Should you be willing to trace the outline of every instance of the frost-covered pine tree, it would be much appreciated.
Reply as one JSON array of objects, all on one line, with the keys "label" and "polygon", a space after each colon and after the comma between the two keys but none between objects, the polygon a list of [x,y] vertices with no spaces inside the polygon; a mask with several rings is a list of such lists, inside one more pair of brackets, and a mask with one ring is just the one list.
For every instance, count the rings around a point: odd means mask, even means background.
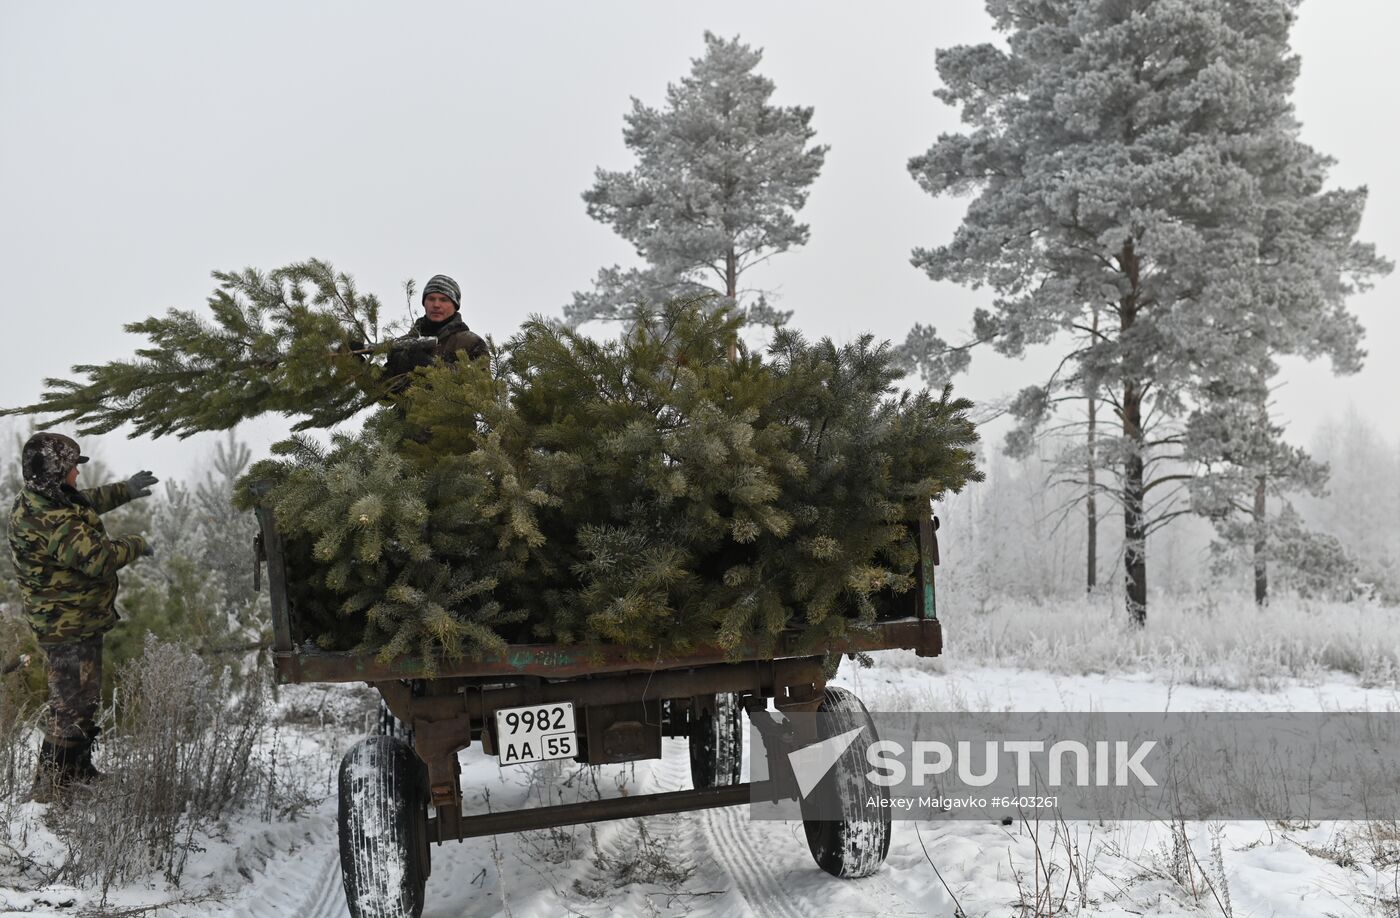
[{"label": "frost-covered pine tree", "polygon": [[[0,506],[7,514],[23,486],[21,459],[23,445],[30,433],[7,429],[4,436],[5,450],[0,457]],[[0,551],[0,615],[8,611],[19,617],[20,595],[14,574],[11,554],[8,550]]]},{"label": "frost-covered pine tree", "polygon": [[1314,434],[1309,451],[1330,467],[1329,494],[1325,500],[1302,494],[1295,503],[1311,529],[1336,536],[1359,565],[1361,578],[1373,585],[1386,603],[1400,605],[1400,444],[1351,409],[1327,419]]},{"label": "frost-covered pine tree", "polygon": [[690,74],[667,88],[665,108],[657,110],[633,98],[631,112],[625,116],[624,142],[638,161],[625,173],[597,169],[594,186],[583,194],[588,214],[634,245],[646,266],[627,270],[617,265],[601,270],[591,290],[576,293],[564,313],[571,326],[595,319],[631,319],[639,305],[656,305],[673,298],[717,293],[722,304],[736,305],[751,323],[775,324],[787,317],[770,307],[762,293],[741,288],[741,277],[751,266],[807,241],[810,229],[795,218],[821,168],[828,147],[813,144],[812,108],[770,104],[774,83],[756,72],[763,51],[705,32],[705,56],[693,60]]},{"label": "frost-covered pine tree", "polygon": [[193,488],[192,499],[199,516],[201,560],[218,586],[222,608],[234,624],[245,630],[257,627],[249,607],[264,595],[253,590],[253,570],[247,559],[247,553],[259,528],[253,513],[236,509],[232,503],[237,483],[252,461],[251,449],[230,430],[216,446],[202,478]]},{"label": "frost-covered pine tree", "polygon": [[1284,516],[1269,516],[1268,498],[1285,499],[1289,493],[1323,494],[1327,475],[1326,465],[1315,461],[1302,449],[1284,442],[1283,427],[1271,417],[1266,384],[1261,380],[1245,391],[1216,389],[1214,398],[1193,412],[1186,427],[1186,456],[1200,465],[1191,483],[1192,509],[1214,522],[1219,538],[1214,548],[1219,557],[1243,550],[1251,561],[1256,605],[1267,605],[1269,589],[1269,564]]},{"label": "frost-covered pine tree", "polygon": [[[991,44],[947,48],[937,55],[941,100],[960,106],[969,133],[942,135],[928,152],[910,161],[912,176],[932,195],[978,193],[950,244],[914,252],[914,262],[935,279],[992,287],[997,299],[974,319],[977,333],[1005,355],[1020,356],[1032,344],[1065,343],[1064,365],[1079,383],[1102,393],[1120,428],[1112,458],[1123,519],[1127,610],[1136,623],[1147,620],[1147,534],[1184,510],[1161,499],[1187,475],[1177,466],[1182,438],[1174,428],[1204,384],[1230,376],[1242,345],[1269,353],[1316,353],[1319,336],[1360,337],[1360,328],[1345,308],[1345,294],[1376,256],[1350,234],[1321,246],[1306,233],[1264,245],[1270,216],[1291,211],[1301,216],[1333,210],[1360,214],[1366,190],[1321,191],[1327,161],[1301,142],[1289,99],[1300,63],[1287,46],[1296,0],[991,0],[987,8],[1008,39],[1006,48]],[[1095,330],[1083,321],[1096,305],[1103,320]],[[1292,183],[1272,181],[1292,170],[1309,179]],[[1271,263],[1272,255],[1288,251],[1287,269]]]},{"label": "frost-covered pine tree", "polygon": [[1211,546],[1216,574],[1233,574],[1241,559],[1251,572],[1256,605],[1266,606],[1274,587],[1290,588],[1304,596],[1351,598],[1361,589],[1360,568],[1338,538],[1306,525],[1291,500],[1300,494],[1319,499],[1327,495],[1328,465],[1314,460],[1305,449],[1284,440],[1284,427],[1274,418],[1265,381],[1261,379],[1248,389],[1228,391],[1221,382],[1211,387],[1213,397],[1193,412],[1185,429],[1186,455],[1198,465],[1190,486],[1193,510],[1213,522],[1218,538]]},{"label": "frost-covered pine tree", "polygon": [[[1354,241],[1364,207],[1365,193],[1323,190],[1330,160],[1299,144],[1269,158],[1258,175],[1261,203],[1254,228],[1258,256],[1247,281],[1260,293],[1250,309],[1232,317],[1235,332],[1223,338],[1230,350],[1203,362],[1216,375],[1198,388],[1197,406],[1185,430],[1186,456],[1199,466],[1190,484],[1193,507],[1213,521],[1221,538],[1218,549],[1247,548],[1253,571],[1256,604],[1268,603],[1270,560],[1336,554],[1301,525],[1286,498],[1291,492],[1322,496],[1329,472],[1325,464],[1315,462],[1303,448],[1285,442],[1283,428],[1272,416],[1269,395],[1279,353],[1329,358],[1336,374],[1354,373],[1362,366],[1361,329],[1345,308],[1346,297],[1392,267],[1370,247]],[[1353,563],[1331,565],[1345,580]],[[1279,513],[1270,514],[1270,499],[1283,502]],[[1307,574],[1307,581],[1316,589],[1320,578]]]}]

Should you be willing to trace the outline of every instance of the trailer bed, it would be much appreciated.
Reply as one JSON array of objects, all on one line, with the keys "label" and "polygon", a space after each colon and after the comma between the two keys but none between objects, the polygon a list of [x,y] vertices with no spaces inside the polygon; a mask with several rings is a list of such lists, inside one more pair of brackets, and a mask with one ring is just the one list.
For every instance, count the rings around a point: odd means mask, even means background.
[{"label": "trailer bed", "polygon": [[935,518],[923,519],[915,532],[920,551],[916,588],[892,600],[891,612],[866,629],[853,627],[846,637],[836,642],[815,643],[799,629],[786,630],[770,645],[749,644],[732,653],[715,645],[701,645],[685,652],[648,655],[633,648],[605,645],[596,647],[556,644],[512,644],[501,654],[479,658],[440,659],[430,668],[422,658],[407,655],[383,662],[375,653],[333,652],[294,643],[282,539],[270,509],[258,507],[260,530],[255,549],[257,569],[266,561],[272,612],[274,669],[278,683],[327,682],[376,682],[420,678],[431,671],[434,678],[466,677],[475,678],[526,676],[558,678],[691,668],[708,665],[896,649],[912,649],[920,656],[938,656],[942,650],[942,635],[935,601],[934,569],[938,562]]}]

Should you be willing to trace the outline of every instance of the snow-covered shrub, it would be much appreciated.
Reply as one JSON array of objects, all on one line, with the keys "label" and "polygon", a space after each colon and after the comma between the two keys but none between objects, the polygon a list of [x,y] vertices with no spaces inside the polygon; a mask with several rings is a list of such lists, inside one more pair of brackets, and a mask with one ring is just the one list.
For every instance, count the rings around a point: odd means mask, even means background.
[{"label": "snow-covered shrub", "polygon": [[31,787],[40,720],[47,692],[43,654],[27,625],[17,617],[0,608],[0,839],[8,838],[15,826],[15,810]]},{"label": "snow-covered shrub", "polygon": [[32,784],[39,730],[39,716],[44,708],[26,703],[24,698],[12,689],[13,681],[8,676],[0,682],[0,840],[7,840],[17,825],[16,813]]},{"label": "snow-covered shrub", "polygon": [[124,666],[119,674],[113,706],[105,711],[103,741],[97,763],[107,777],[75,788],[69,804],[50,809],[50,825],[68,849],[60,875],[71,883],[107,888],[153,871],[161,871],[171,883],[178,883],[187,857],[196,847],[196,834],[236,809],[257,805],[270,782],[254,752],[268,717],[262,677],[235,683],[228,669],[219,670],[185,646],[150,639],[141,655]]},{"label": "snow-covered shrub", "polygon": [[1072,674],[1143,672],[1161,673],[1188,684],[1242,689],[1273,688],[1286,678],[1317,678],[1327,672],[1348,673],[1367,685],[1400,685],[1400,649],[1393,637],[1400,610],[1370,603],[1322,602],[1282,596],[1261,610],[1248,595],[1204,592],[1191,596],[1160,595],[1152,599],[1159,613],[1143,628],[1131,627],[1113,595],[1098,595],[1040,602],[1008,597],[984,607],[952,590],[940,589],[939,603],[945,638],[947,666],[971,662],[1014,666]]},{"label": "snow-covered shrub", "polygon": [[[658,835],[648,831],[646,820],[637,819],[633,821],[636,834],[626,833],[627,839],[607,850],[599,844],[596,826],[589,825],[590,838],[599,875],[615,887],[631,884],[652,884],[674,889],[683,886],[696,869],[672,843],[670,835]],[[599,897],[605,888],[603,882],[596,881],[591,884],[576,879],[573,890],[589,897]]]},{"label": "snow-covered shrub", "polygon": [[277,686],[272,715],[274,722],[285,728],[304,731],[333,730],[348,736],[371,734],[378,731],[381,714],[381,695],[366,683],[306,683]]}]

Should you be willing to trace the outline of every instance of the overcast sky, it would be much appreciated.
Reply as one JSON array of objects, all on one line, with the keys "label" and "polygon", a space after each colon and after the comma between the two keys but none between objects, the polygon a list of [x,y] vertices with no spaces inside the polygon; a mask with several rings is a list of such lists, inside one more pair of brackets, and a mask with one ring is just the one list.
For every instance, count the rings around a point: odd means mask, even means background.
[{"label": "overcast sky", "polygon": [[[631,95],[660,105],[666,84],[687,72],[706,28],[765,49],[761,71],[777,83],[777,102],[813,106],[818,141],[832,146],[802,217],[812,227],[810,244],[772,260],[755,282],[775,289],[803,331],[847,340],[865,330],[896,340],[917,320],[955,336],[991,295],[932,282],[908,263],[911,248],[948,241],[966,202],[926,197],[907,174],[907,160],[959,125],[956,113],[932,97],[936,48],[995,38],[980,2],[801,3],[295,3],[52,3],[0,0],[0,302],[6,346],[0,365],[0,406],[36,401],[44,377],[68,375],[69,366],[127,357],[141,342],[121,326],[172,307],[203,307],[214,269],[270,268],[313,256],[328,259],[403,318],[402,281],[447,272],[462,284],[467,323],[502,340],[530,313],[555,313],[606,264],[632,261],[630,246],[587,217],[580,197],[596,167],[628,168],[621,130]],[[1333,183],[1371,187],[1362,236],[1392,258],[1400,257],[1400,171],[1396,167],[1395,48],[1400,6],[1379,0],[1307,0],[1293,37],[1304,66],[1295,98],[1307,141],[1338,160]],[[1296,440],[1306,443],[1325,417],[1353,405],[1390,438],[1400,432],[1393,404],[1400,389],[1400,318],[1393,306],[1399,278],[1391,277],[1351,304],[1368,329],[1369,360],[1362,374],[1338,381],[1324,365],[1288,364],[1278,402]],[[115,433],[83,444],[124,472],[143,466],[178,477],[209,450],[213,438],[128,440]],[[1021,365],[980,354],[958,388],[975,399],[995,398],[1037,378],[1045,358]],[[242,430],[259,454],[288,424],[275,418]]]}]

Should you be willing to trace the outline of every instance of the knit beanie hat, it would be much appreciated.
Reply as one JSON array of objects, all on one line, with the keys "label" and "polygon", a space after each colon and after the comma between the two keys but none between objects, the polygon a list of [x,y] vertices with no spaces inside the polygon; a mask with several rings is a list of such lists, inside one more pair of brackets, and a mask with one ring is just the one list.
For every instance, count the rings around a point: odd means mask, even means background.
[{"label": "knit beanie hat", "polygon": [[456,281],[445,275],[438,274],[432,277],[424,286],[421,299],[426,302],[426,297],[433,292],[447,296],[460,312],[460,288]]}]

